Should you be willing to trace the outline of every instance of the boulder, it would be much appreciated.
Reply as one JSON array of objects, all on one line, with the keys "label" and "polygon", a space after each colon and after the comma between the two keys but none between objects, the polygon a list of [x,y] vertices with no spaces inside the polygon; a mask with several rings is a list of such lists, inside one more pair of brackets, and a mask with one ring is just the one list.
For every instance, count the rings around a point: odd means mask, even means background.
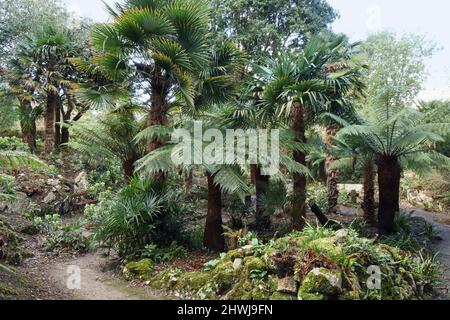
[{"label": "boulder", "polygon": [[333,270],[322,268],[317,268],[310,271],[303,281],[299,291],[298,296],[300,300],[312,300],[333,299],[337,298],[342,291],[342,272],[339,270]]},{"label": "boulder", "polygon": [[238,270],[242,267],[243,263],[243,259],[239,258],[236,258],[234,261],[233,266],[234,270]]},{"label": "boulder", "polygon": [[154,270],[154,265],[152,261],[148,259],[144,259],[136,262],[131,262],[126,265],[123,270],[124,277],[128,280],[138,279],[141,280],[149,280]]},{"label": "boulder", "polygon": [[75,179],[75,185],[74,192],[77,193],[83,192],[87,189],[88,185],[88,180],[87,173],[84,171],[82,171]]},{"label": "boulder", "polygon": [[277,292],[288,294],[294,294],[294,295],[298,292],[297,283],[294,278],[295,277],[285,277],[287,278],[279,279],[278,278],[277,285]]},{"label": "boulder", "polygon": [[54,192],[50,192],[43,200],[43,203],[48,204],[50,204],[57,200],[57,197],[55,193]]}]

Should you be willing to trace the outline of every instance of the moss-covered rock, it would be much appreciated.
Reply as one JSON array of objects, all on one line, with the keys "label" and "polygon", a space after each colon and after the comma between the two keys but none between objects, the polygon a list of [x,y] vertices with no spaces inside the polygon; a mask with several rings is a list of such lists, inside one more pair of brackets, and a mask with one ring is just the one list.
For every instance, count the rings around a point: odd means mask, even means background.
[{"label": "moss-covered rock", "polygon": [[269,300],[274,301],[286,301],[284,300],[290,301],[294,301],[299,299],[295,296],[284,293],[278,292],[274,292],[270,298]]},{"label": "moss-covered rock", "polygon": [[330,258],[335,259],[342,255],[343,249],[341,245],[336,244],[334,236],[329,238],[324,238],[315,240],[310,243],[309,246],[311,248],[316,252],[320,254],[322,254]]},{"label": "moss-covered rock", "polygon": [[25,253],[21,247],[20,244],[23,240],[18,236],[16,232],[9,224],[5,222],[0,219],[0,261],[4,260],[8,263],[14,265],[19,265],[22,261]]},{"label": "moss-covered rock", "polygon": [[266,264],[262,258],[256,257],[248,257],[244,259],[244,271],[246,275],[250,275],[253,271],[262,271],[267,269]]},{"label": "moss-covered rock", "polygon": [[309,273],[303,281],[299,291],[299,298],[302,300],[310,300],[312,296],[328,299],[333,299],[337,298],[342,291],[342,272],[339,270],[331,270],[323,268],[316,268]]},{"label": "moss-covered rock", "polygon": [[151,277],[154,270],[154,265],[152,261],[148,259],[144,259],[139,261],[127,263],[123,269],[123,271],[124,277],[128,280],[138,279],[141,280],[149,280]]}]

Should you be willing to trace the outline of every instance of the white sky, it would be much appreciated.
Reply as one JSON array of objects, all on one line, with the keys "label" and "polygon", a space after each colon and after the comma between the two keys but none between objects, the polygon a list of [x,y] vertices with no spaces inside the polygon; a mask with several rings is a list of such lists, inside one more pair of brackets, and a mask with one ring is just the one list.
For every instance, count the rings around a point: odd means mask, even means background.
[{"label": "white sky", "polygon": [[[328,0],[332,6],[339,11],[341,18],[333,24],[333,29],[337,32],[342,32],[350,36],[352,40],[363,40],[372,32],[379,30],[388,29],[398,33],[411,32],[425,35],[443,48],[437,53],[428,64],[429,77],[424,90],[420,95],[420,99],[450,99],[450,23],[449,19],[450,5],[450,0]],[[107,21],[109,16],[101,0],[64,0],[72,10],[83,16],[89,17],[97,21]],[[110,4],[114,4],[116,0],[105,0]]]}]

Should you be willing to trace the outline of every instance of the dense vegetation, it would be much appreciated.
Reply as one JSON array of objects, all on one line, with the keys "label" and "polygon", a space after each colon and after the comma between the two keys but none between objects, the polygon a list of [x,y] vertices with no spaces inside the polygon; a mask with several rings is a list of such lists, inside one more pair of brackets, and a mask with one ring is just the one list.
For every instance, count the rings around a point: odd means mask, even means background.
[{"label": "dense vegetation", "polygon": [[[450,110],[448,101],[416,102],[425,77],[425,63],[435,50],[435,45],[420,36],[379,32],[362,43],[351,43],[345,35],[334,34],[328,27],[339,15],[326,1],[124,0],[108,8],[112,22],[98,24],[74,16],[55,0],[41,1],[37,7],[34,0],[2,1],[0,7],[0,202],[13,200],[24,175],[33,183],[35,175],[49,181],[56,179],[53,190],[39,199],[41,206],[31,206],[24,213],[32,223],[26,232],[45,234],[47,250],[74,250],[80,252],[102,248],[121,259],[127,279],[139,278],[156,287],[182,293],[190,298],[276,299],[420,299],[431,293],[440,273],[428,245],[436,236],[429,224],[403,214],[401,198],[413,188],[428,190],[442,211],[449,205],[450,163],[449,155]],[[178,128],[195,135],[197,122],[203,122],[203,136],[211,129],[226,136],[228,130],[279,130],[279,171],[273,175],[265,175],[266,158],[245,154],[244,161],[176,163],[172,160],[183,151],[172,137]],[[203,249],[222,256],[206,264],[204,269],[187,273],[175,268],[154,268]],[[2,248],[5,242],[20,247],[20,241],[0,214],[0,260],[17,263],[23,259]],[[367,288],[367,267],[382,266],[382,289]],[[60,196],[70,200],[69,208],[57,201],[58,183],[65,183],[75,195]],[[340,214],[344,207],[358,207],[364,213],[348,222]],[[60,220],[66,212],[84,213],[80,223],[66,225]],[[342,184],[363,184],[359,197],[353,192],[339,191]],[[186,149],[210,153],[194,137]],[[433,179],[434,190],[416,184],[424,179]],[[36,193],[25,192],[31,199]],[[249,142],[236,148],[245,149]]]}]

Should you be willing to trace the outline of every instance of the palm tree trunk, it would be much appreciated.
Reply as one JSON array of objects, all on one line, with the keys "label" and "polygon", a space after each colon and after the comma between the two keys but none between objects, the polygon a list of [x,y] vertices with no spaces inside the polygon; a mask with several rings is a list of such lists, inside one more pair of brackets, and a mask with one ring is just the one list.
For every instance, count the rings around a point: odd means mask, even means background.
[{"label": "palm tree trunk", "polygon": [[257,165],[251,165],[254,167],[252,171],[254,174],[254,178],[256,193],[256,226],[258,230],[266,230],[270,228],[271,221],[269,216],[267,216],[265,208],[265,203],[268,187],[269,189],[269,176],[262,175],[261,168]]},{"label": "palm tree trunk", "polygon": [[364,179],[363,184],[364,188],[363,205],[362,205],[364,212],[364,218],[367,223],[372,226],[375,225],[376,220],[375,215],[375,175],[374,164],[372,158],[369,158],[366,162],[364,168]]},{"label": "palm tree trunk", "polygon": [[53,92],[48,92],[47,97],[47,103],[45,113],[45,135],[44,150],[46,154],[50,154],[54,150],[55,142],[55,110],[58,103],[58,95]]},{"label": "palm tree trunk", "polygon": [[382,156],[379,160],[378,165],[379,200],[380,204],[378,217],[379,229],[380,234],[384,235],[388,235],[394,232],[395,227],[394,223],[395,215],[399,210],[400,178],[401,180],[401,167],[397,157]]},{"label": "palm tree trunk", "polygon": [[[167,98],[169,87],[168,89],[167,80],[162,74],[161,70],[156,67],[153,73],[151,81],[151,110],[150,108],[148,123],[149,127],[154,126],[167,126]],[[151,152],[163,146],[164,142],[157,138],[152,138],[148,143],[148,152]]]},{"label": "palm tree trunk", "polygon": [[31,117],[32,108],[31,104],[27,101],[20,99],[20,107],[21,119],[20,123],[23,142],[27,144],[31,153],[34,154],[36,151],[36,126],[35,119]]},{"label": "palm tree trunk", "polygon": [[204,246],[212,251],[217,252],[223,252],[225,249],[225,242],[222,218],[222,194],[220,188],[214,181],[214,176],[208,173],[207,175],[208,185],[208,211],[206,221],[204,237]]},{"label": "palm tree trunk", "polygon": [[190,170],[189,171],[184,177],[184,186],[185,194],[188,195],[192,192],[191,191],[193,183],[193,172],[194,171]]},{"label": "palm tree trunk", "polygon": [[61,144],[61,124],[60,126],[61,120],[61,108],[60,101],[58,101],[58,102],[55,106],[55,149],[58,150]]},{"label": "palm tree trunk", "polygon": [[[297,230],[302,230],[305,224],[306,214],[307,179],[305,175],[295,174],[293,176],[293,184],[294,200],[291,214],[293,222],[293,228]],[[296,139],[298,142],[307,143],[306,136],[305,113],[304,106],[300,103],[294,103],[293,107],[292,124],[292,129],[296,134]],[[298,151],[294,151],[293,157],[294,161],[306,166],[306,155],[302,152]]]},{"label": "palm tree trunk", "polygon": [[[332,167],[336,161],[336,157],[328,151],[326,157],[326,162],[325,164],[327,176],[328,204],[328,214],[333,214],[338,212],[338,201],[339,197],[338,182],[338,169]],[[326,136],[325,143],[329,150],[335,145],[333,140],[338,130],[332,126],[328,126],[326,132]]]}]

